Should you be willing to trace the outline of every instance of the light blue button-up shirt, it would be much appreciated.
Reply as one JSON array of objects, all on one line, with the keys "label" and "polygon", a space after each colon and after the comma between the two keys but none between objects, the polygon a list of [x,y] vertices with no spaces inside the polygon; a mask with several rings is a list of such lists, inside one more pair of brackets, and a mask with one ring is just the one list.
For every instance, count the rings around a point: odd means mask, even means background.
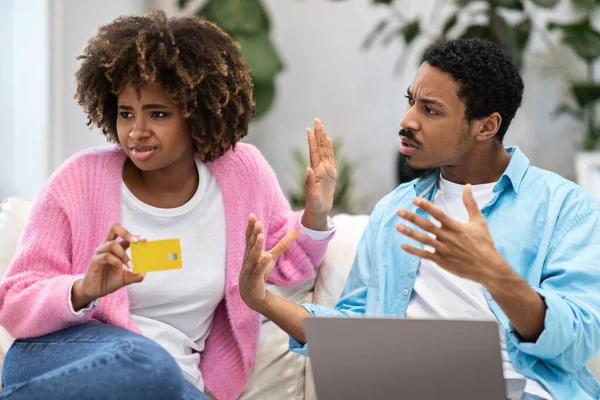
[{"label": "light blue button-up shirt", "polygon": [[[585,365],[600,349],[600,214],[598,205],[588,193],[573,183],[553,173],[531,166],[527,157],[517,147],[507,148],[511,156],[511,161],[493,190],[494,198],[482,209],[497,249],[514,270],[530,284],[544,299],[547,307],[543,331],[535,343],[523,342],[488,291],[484,290],[488,303],[505,330],[509,357],[516,371],[543,384],[555,399],[600,399],[600,385]],[[407,243],[419,247],[423,245],[395,231],[400,220],[395,211],[404,208],[426,217],[425,213],[411,203],[417,195],[433,201],[437,187],[439,171],[429,175],[401,185],[378,203],[361,238],[353,265],[340,299],[334,310],[316,305],[303,305],[312,315],[361,316],[405,316],[421,259],[403,251],[400,244]],[[290,349],[307,356],[307,346],[302,346],[291,337]]]}]

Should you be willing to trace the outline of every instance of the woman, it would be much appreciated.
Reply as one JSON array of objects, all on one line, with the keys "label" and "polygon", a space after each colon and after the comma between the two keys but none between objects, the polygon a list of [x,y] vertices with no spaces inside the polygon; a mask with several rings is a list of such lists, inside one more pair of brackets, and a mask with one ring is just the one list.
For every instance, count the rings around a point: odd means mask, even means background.
[{"label": "woman", "polygon": [[[323,257],[331,232],[327,215],[331,210],[336,174],[331,143],[319,121],[307,131],[312,163],[307,171],[305,212],[293,214],[279,187],[274,173],[257,149],[238,141],[246,135],[253,112],[252,85],[249,73],[234,41],[213,24],[196,17],[167,19],[162,11],[146,15],[121,17],[100,29],[85,49],[77,75],[76,97],[94,125],[116,146],[86,151],[71,158],[49,179],[38,196],[14,260],[0,286],[0,324],[18,339],[8,352],[4,365],[2,398],[48,398],[203,399],[207,391],[220,400],[238,398],[252,370],[258,343],[260,317],[241,301],[237,282],[245,249],[245,226],[259,219],[265,223],[259,226],[273,271],[269,281],[288,286],[311,278]],[[131,242],[179,237],[181,242],[183,269],[135,275],[127,250]]]}]

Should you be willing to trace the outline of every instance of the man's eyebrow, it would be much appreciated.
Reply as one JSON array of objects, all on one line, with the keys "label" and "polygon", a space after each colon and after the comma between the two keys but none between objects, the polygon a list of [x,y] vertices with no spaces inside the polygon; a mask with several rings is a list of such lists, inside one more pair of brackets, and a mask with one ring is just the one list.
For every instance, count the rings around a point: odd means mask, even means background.
[{"label": "man's eyebrow", "polygon": [[434,99],[426,98],[421,97],[417,99],[414,98],[411,92],[411,88],[409,86],[407,89],[407,96],[412,99],[419,102],[427,104],[437,105],[438,106],[445,107],[444,104],[439,101]]}]

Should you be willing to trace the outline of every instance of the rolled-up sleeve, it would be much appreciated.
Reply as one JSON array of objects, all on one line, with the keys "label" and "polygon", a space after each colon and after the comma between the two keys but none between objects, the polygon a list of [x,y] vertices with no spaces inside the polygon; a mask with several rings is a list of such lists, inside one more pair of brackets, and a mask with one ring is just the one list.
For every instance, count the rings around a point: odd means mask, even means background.
[{"label": "rolled-up sleeve", "polygon": [[600,349],[600,214],[597,207],[571,217],[566,225],[558,228],[554,243],[547,254],[540,288],[534,288],[544,300],[547,308],[544,323],[544,329],[536,342],[524,342],[513,328],[510,340],[523,352],[555,365],[567,371],[579,371]]}]

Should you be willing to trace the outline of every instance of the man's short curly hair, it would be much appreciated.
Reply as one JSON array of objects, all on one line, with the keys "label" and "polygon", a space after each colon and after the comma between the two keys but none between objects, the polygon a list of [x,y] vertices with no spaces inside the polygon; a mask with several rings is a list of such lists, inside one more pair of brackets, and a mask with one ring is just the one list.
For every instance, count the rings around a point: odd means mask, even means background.
[{"label": "man's short curly hair", "polygon": [[522,102],[524,84],[517,67],[510,56],[496,44],[479,39],[458,39],[435,45],[428,49],[423,56],[424,62],[449,74],[458,82],[460,87],[458,95],[466,106],[466,119],[470,121],[488,116],[495,112],[499,113],[503,120],[495,137],[502,142],[508,128]]},{"label": "man's short curly hair", "polygon": [[143,16],[122,16],[107,25],[100,27],[96,35],[90,39],[83,53],[78,59],[83,60],[75,76],[77,85],[75,97],[88,115],[89,123],[98,126],[110,142],[118,143],[116,127],[117,109],[117,94],[128,84],[134,84],[139,92],[144,84],[155,83],[162,87],[173,102],[179,106],[184,118],[188,118],[196,149],[204,162],[213,161],[230,149],[247,133],[249,123],[253,117],[254,103],[252,99],[253,86],[247,65],[240,54],[239,47],[234,40],[214,24],[196,16],[169,18],[161,11],[154,11]]}]

